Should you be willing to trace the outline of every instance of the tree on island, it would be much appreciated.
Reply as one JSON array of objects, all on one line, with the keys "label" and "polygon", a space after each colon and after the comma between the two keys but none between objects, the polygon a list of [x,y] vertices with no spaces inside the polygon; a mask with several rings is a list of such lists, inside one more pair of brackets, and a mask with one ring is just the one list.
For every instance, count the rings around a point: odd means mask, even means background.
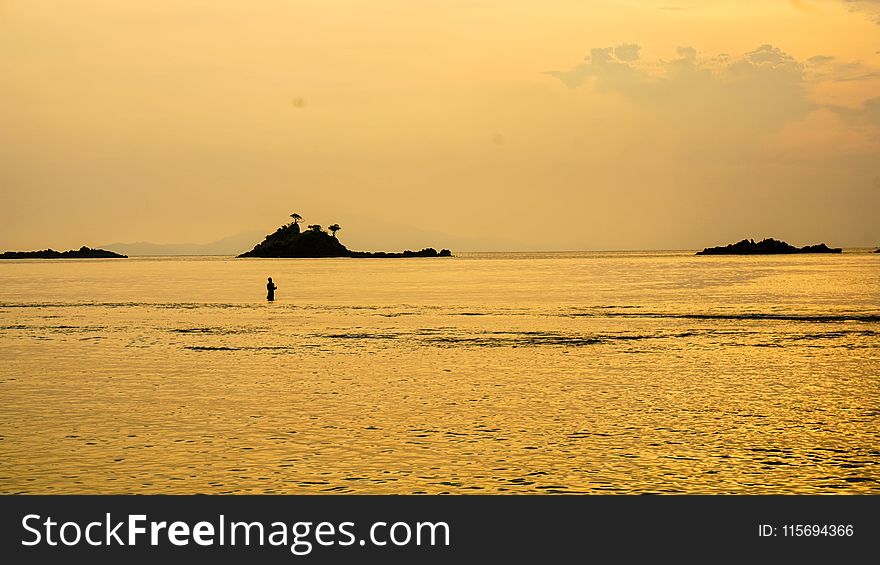
[{"label": "tree on island", "polygon": [[336,232],[338,232],[342,228],[336,223],[329,226],[328,229],[333,237],[336,237]]},{"label": "tree on island", "polygon": [[297,213],[294,213],[289,216],[293,219],[293,223],[296,224],[303,219],[302,216]]},{"label": "tree on island", "polygon": [[317,232],[322,232],[323,230],[322,226],[317,224],[306,226],[309,228],[307,229]]}]

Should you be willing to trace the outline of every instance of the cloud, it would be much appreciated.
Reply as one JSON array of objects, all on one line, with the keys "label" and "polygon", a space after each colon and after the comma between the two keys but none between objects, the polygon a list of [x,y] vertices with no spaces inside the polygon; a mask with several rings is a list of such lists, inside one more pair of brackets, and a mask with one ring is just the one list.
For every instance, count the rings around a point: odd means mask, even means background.
[{"label": "cloud", "polygon": [[639,60],[639,53],[641,48],[638,44],[628,43],[616,46],[613,50],[616,58],[621,61],[628,62]]},{"label": "cloud", "polygon": [[592,77],[602,76],[607,84],[615,75],[620,79],[635,77],[636,71],[614,55],[614,47],[592,48],[590,54],[584,58],[585,62],[578,65],[567,71],[548,71],[547,74],[557,78],[570,88],[576,88]]},{"label": "cloud", "polygon": [[616,46],[593,48],[585,61],[567,70],[547,72],[571,89],[589,86],[599,91],[619,94],[654,115],[704,128],[722,127],[728,132],[756,132],[777,129],[787,122],[801,118],[817,107],[809,99],[804,64],[776,46],[766,44],[735,58],[730,56],[701,59],[694,47],[682,46],[677,48],[678,57],[671,60],[644,61],[631,58],[640,51],[631,43]]},{"label": "cloud", "polygon": [[745,55],[745,59],[752,63],[757,65],[768,64],[775,66],[789,66],[796,67],[797,63],[794,58],[780,50],[780,49],[768,44],[765,44]]},{"label": "cloud", "polygon": [[809,1],[803,0],[789,0],[789,4],[795,9],[804,13],[821,16],[822,11],[816,7],[821,3],[827,4],[842,5],[851,12],[863,15],[875,20],[876,23],[880,24],[880,1],[876,0],[813,0]]},{"label": "cloud", "polygon": [[697,53],[696,49],[689,47],[682,47],[680,46],[676,48],[678,56],[683,59],[688,60],[692,60],[696,59]]},{"label": "cloud", "polygon": [[841,0],[845,6],[852,11],[862,13],[872,18],[878,24],[880,24],[880,0]]},{"label": "cloud", "polygon": [[821,55],[817,55],[811,57],[806,60],[807,63],[817,66],[824,65],[831,63],[835,61],[835,57],[831,56]]},{"label": "cloud", "polygon": [[867,125],[880,127],[880,97],[875,97],[865,101],[860,107],[854,108],[832,105],[825,106],[847,122],[859,126]]},{"label": "cloud", "polygon": [[843,61],[831,56],[819,55],[806,59],[805,68],[810,78],[815,81],[823,80],[841,83],[870,80],[880,78],[880,70],[861,61]]}]

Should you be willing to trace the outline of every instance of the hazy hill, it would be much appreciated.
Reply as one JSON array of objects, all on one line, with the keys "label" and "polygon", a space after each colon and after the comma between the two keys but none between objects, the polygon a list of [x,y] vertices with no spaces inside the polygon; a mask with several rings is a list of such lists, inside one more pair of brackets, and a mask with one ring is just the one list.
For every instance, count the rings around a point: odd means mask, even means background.
[{"label": "hazy hill", "polygon": [[99,247],[132,256],[183,255],[226,255],[235,256],[253,247],[253,241],[258,239],[264,235],[261,230],[245,232],[223,238],[213,242],[200,244],[196,243],[174,243],[160,244],[148,242],[122,243],[115,243],[103,245]]}]

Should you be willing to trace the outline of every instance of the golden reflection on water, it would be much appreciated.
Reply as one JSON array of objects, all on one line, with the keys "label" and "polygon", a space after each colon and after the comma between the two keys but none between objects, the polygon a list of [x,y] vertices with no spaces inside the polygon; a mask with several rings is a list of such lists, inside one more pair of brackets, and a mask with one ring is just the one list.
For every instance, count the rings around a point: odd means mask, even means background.
[{"label": "golden reflection on water", "polygon": [[[573,492],[795,493],[880,491],[877,438],[880,409],[880,257],[860,253],[833,257],[694,257],[688,254],[467,254],[452,259],[334,260],[135,259],[124,261],[33,261],[0,263],[0,491],[38,493],[320,493],[510,493]],[[266,275],[279,285],[276,304],[264,301]]]}]

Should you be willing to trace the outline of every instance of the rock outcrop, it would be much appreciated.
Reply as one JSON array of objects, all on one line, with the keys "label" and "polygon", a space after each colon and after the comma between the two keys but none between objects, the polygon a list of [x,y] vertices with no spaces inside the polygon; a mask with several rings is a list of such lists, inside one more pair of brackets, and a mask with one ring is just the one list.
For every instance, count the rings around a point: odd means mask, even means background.
[{"label": "rock outcrop", "polygon": [[816,245],[806,246],[798,248],[783,241],[768,238],[756,243],[754,240],[743,240],[737,243],[721,247],[706,248],[696,253],[698,255],[743,255],[784,254],[813,253],[842,253],[842,248],[829,248],[826,244],[822,243]]},{"label": "rock outcrop", "polygon": [[360,258],[386,258],[390,257],[394,258],[401,257],[450,257],[452,252],[448,249],[443,249],[439,252],[433,248],[425,248],[419,251],[406,250],[400,253],[392,252],[351,252],[351,257]]},{"label": "rock outcrop", "polygon": [[311,229],[301,232],[297,223],[292,223],[281,227],[258,244],[252,250],[239,255],[239,257],[292,258],[350,257],[351,253],[337,238],[330,235],[325,232]]},{"label": "rock outcrop", "polygon": [[237,257],[284,258],[315,258],[338,257],[363,258],[449,257],[451,253],[447,248],[439,251],[433,248],[426,248],[419,251],[413,251],[407,250],[401,253],[385,252],[370,252],[352,251],[347,248],[333,235],[327,233],[318,226],[313,226],[301,232],[299,224],[294,222],[280,227],[273,233],[266,236],[263,242],[256,245],[253,249]]},{"label": "rock outcrop", "polygon": [[0,259],[56,259],[79,258],[127,258],[127,256],[103,249],[94,249],[84,246],[77,250],[70,250],[61,252],[50,249],[39,251],[31,251],[27,252],[17,251],[7,251],[0,255]]}]

